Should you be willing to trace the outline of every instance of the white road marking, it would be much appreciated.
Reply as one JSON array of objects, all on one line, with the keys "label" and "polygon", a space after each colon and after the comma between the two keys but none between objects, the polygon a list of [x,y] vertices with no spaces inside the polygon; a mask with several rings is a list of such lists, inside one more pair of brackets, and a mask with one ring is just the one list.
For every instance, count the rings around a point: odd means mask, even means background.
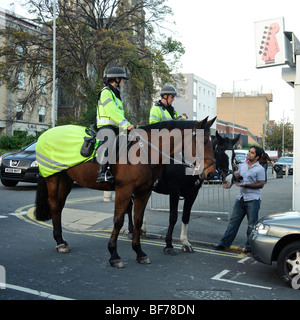
[{"label": "white road marking", "polygon": [[73,299],[61,296],[55,295],[48,293],[31,289],[23,287],[0,282],[0,287],[3,288],[10,289],[23,292],[41,297],[43,297],[54,300],[75,300]]},{"label": "white road marking", "polygon": [[236,263],[245,264],[243,263],[250,259],[252,258],[250,257],[246,257],[238,261],[236,261],[238,262]]},{"label": "white road marking", "polygon": [[273,288],[269,287],[256,285],[242,282],[239,282],[227,279],[222,279],[223,276],[230,272],[230,270],[224,270],[218,274],[210,279],[214,280],[221,281],[229,283],[241,285],[246,286],[259,288],[264,289],[270,290]]},{"label": "white road marking", "polygon": [[0,218],[8,218],[8,216],[17,216],[24,215],[28,212],[26,211],[22,211],[22,212],[6,213],[5,213],[1,215],[0,214]]}]

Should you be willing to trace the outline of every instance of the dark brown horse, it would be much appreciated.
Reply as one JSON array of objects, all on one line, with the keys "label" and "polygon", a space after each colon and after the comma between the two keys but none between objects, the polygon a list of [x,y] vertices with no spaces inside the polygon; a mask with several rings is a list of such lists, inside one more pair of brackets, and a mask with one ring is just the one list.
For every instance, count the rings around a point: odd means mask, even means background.
[{"label": "dark brown horse", "polygon": [[[134,227],[132,241],[132,247],[137,255],[137,261],[143,264],[151,262],[146,254],[142,251],[140,241],[140,232],[143,221],[144,211],[148,200],[150,196],[155,179],[160,177],[164,165],[162,163],[162,152],[163,148],[161,140],[155,145],[151,140],[151,132],[153,128],[159,130],[166,129],[169,133],[174,129],[180,130],[182,137],[182,144],[176,143],[174,141],[170,143],[170,157],[174,156],[175,152],[180,151],[182,146],[187,146],[187,138],[184,134],[185,130],[189,129],[196,133],[196,129],[203,129],[211,126],[213,121],[207,121],[207,118],[199,122],[197,121],[169,121],[141,127],[147,134],[149,143],[142,146],[150,153],[153,148],[159,153],[159,160],[157,164],[150,163],[139,163],[135,164],[129,163],[120,165],[120,161],[111,166],[116,181],[114,186],[106,182],[101,184],[96,183],[97,177],[98,163],[91,161],[85,162],[45,178],[41,177],[39,179],[36,197],[36,216],[37,220],[45,220],[52,219],[53,227],[53,234],[57,244],[57,251],[62,252],[68,252],[69,248],[68,243],[62,238],[61,214],[67,197],[71,190],[74,181],[84,187],[100,190],[115,190],[115,198],[114,225],[108,245],[108,249],[111,255],[110,262],[113,267],[124,267],[124,266],[117,252],[117,239],[124,222],[124,216],[132,195],[134,195]],[[205,169],[201,173],[201,179],[206,178],[214,174],[216,169],[212,143],[209,137],[204,136],[204,154],[203,156]],[[190,144],[194,154],[195,154],[196,143],[201,143],[190,133]],[[133,142],[133,147],[134,145],[138,142]]]}]

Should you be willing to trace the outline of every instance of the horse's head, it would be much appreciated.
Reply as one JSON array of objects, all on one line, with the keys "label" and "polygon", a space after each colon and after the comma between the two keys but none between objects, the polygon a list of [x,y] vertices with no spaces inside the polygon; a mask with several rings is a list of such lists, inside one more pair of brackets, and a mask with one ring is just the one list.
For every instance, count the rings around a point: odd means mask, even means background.
[{"label": "horse's head", "polygon": [[200,174],[200,178],[203,180],[204,179],[209,180],[213,178],[215,174],[216,168],[216,162],[214,154],[213,143],[211,139],[210,132],[210,128],[216,119],[217,117],[214,118],[208,121],[207,122],[208,117],[197,123],[196,128],[199,129],[204,129],[204,168]]},{"label": "horse's head", "polygon": [[222,179],[222,186],[225,188],[229,188],[233,185],[234,162],[234,158],[235,156],[233,146],[238,142],[240,138],[240,133],[236,138],[232,139],[226,137],[224,138],[220,136],[218,132],[216,132],[216,137],[214,143],[214,153],[216,161],[216,167]]}]

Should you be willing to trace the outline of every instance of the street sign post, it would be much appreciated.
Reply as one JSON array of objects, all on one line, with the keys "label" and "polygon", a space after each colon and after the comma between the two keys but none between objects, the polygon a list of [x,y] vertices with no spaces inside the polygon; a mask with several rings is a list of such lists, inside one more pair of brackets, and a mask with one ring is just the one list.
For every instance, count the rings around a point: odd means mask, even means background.
[{"label": "street sign post", "polygon": [[284,29],[284,19],[282,18],[255,22],[255,39],[256,61],[256,67],[259,68],[289,64],[289,68],[282,68],[282,78],[290,85],[294,88],[294,146],[293,181],[293,202],[292,206],[294,211],[300,211],[300,127],[300,47],[300,43],[293,32],[286,32]]}]

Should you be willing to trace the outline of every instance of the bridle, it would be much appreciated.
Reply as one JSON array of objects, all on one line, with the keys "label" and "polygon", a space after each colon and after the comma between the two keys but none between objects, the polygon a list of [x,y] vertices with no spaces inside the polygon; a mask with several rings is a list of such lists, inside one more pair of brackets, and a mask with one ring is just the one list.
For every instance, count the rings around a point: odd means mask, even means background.
[{"label": "bridle", "polygon": [[[235,154],[233,148],[234,147],[229,148],[221,147],[223,146],[216,145],[215,148],[214,153],[216,161],[216,169],[218,172],[224,179],[231,174],[233,175],[234,171],[233,166],[234,166],[233,161]],[[226,168],[225,169],[223,165],[222,167],[221,161],[220,159],[222,154],[225,153],[226,150],[228,150],[232,151],[232,159],[227,159],[230,161],[232,161],[231,166],[232,164],[232,169]]]}]

